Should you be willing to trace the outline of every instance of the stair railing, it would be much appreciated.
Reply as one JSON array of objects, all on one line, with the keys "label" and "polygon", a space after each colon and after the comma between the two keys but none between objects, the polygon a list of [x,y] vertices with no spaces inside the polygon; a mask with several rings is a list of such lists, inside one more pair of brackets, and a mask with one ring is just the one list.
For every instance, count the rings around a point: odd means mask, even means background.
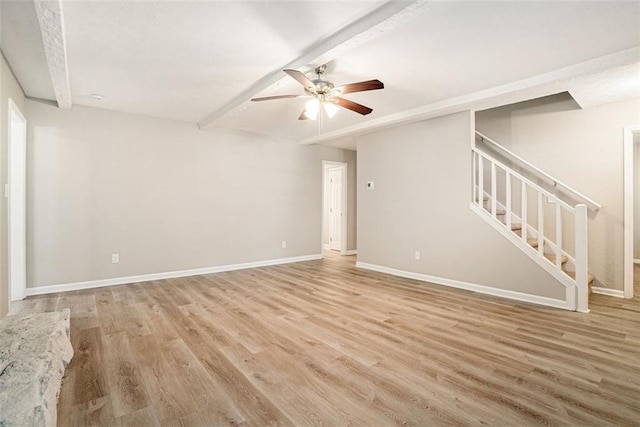
[{"label": "stair railing", "polygon": [[569,196],[573,200],[586,205],[590,209],[597,211],[602,207],[599,203],[581,193],[570,186],[564,183],[540,169],[516,154],[504,147],[487,136],[478,131],[475,131],[476,136],[483,142],[489,144],[492,148],[496,149],[510,159],[532,173],[536,176]]},{"label": "stair railing", "polygon": [[[515,208],[519,208],[521,224],[521,248],[556,277],[567,287],[567,303],[570,309],[588,313],[588,250],[587,227],[587,205],[583,203],[571,205],[564,201],[498,160],[474,147],[472,151],[472,204],[477,210],[490,217],[511,233]],[[575,278],[570,277],[563,269],[563,256],[568,247],[563,240],[564,217],[569,221],[573,217],[575,273]],[[545,218],[544,211],[545,201],[555,204],[555,237],[550,239],[544,236]],[[529,204],[531,194],[536,203],[535,218],[528,218]],[[537,248],[533,248],[529,243],[529,231],[537,237]],[[555,257],[545,257],[545,240],[553,243],[547,247]],[[520,195],[519,201],[513,199],[513,193],[519,188]],[[499,200],[498,181],[504,196]],[[488,193],[489,206],[485,208],[485,197]],[[499,211],[498,205],[504,206],[504,212]],[[512,238],[518,238],[513,233]]]}]

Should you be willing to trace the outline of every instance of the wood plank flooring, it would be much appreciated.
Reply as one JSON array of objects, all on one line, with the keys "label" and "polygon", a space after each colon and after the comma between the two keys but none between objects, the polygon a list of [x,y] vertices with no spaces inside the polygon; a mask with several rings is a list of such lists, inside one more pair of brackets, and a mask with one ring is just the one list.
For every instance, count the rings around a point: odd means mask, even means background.
[{"label": "wood plank flooring", "polygon": [[68,307],[72,310],[71,333],[75,356],[66,371],[58,404],[59,426],[112,425],[134,426],[299,425],[542,425],[640,425],[640,299],[623,300],[593,294],[590,314],[574,313],[515,302],[357,269],[354,258],[328,255],[324,260],[28,298],[18,304],[18,312],[40,312]]}]

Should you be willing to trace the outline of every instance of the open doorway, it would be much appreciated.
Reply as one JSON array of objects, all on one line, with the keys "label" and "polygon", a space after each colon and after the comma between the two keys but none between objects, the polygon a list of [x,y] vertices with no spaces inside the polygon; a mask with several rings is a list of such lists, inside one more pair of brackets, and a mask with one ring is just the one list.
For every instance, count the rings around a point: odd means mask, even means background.
[{"label": "open doorway", "polygon": [[8,113],[9,111],[8,130],[9,141],[8,148],[8,182],[5,195],[8,199],[8,245],[9,267],[8,271],[9,285],[9,303],[26,298],[26,292],[26,127],[27,123],[25,118],[15,103],[9,98]]},{"label": "open doorway", "polygon": [[322,233],[322,249],[327,250],[338,251],[342,255],[347,255],[347,164],[342,162],[323,161],[323,205],[322,216],[323,220]]},{"label": "open doorway", "polygon": [[[634,295],[634,270],[640,268],[640,125],[624,127],[624,298],[632,298]],[[638,262],[639,266],[633,266]]]}]

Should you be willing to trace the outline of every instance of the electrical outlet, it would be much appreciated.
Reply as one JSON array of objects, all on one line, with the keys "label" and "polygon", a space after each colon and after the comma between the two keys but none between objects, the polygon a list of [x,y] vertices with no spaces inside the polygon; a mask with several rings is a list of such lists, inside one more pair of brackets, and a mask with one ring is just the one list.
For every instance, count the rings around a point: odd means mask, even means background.
[{"label": "electrical outlet", "polygon": [[285,249],[287,248],[287,244],[286,240],[283,240],[281,244],[282,248]]},{"label": "electrical outlet", "polygon": [[374,190],[374,181],[367,181],[366,186],[367,190]]},{"label": "electrical outlet", "polygon": [[421,258],[421,253],[419,251],[415,251],[415,260],[420,260]]},{"label": "electrical outlet", "polygon": [[114,253],[113,255],[112,253],[112,257],[111,259],[113,264],[115,264],[119,263],[119,255],[118,253]]}]

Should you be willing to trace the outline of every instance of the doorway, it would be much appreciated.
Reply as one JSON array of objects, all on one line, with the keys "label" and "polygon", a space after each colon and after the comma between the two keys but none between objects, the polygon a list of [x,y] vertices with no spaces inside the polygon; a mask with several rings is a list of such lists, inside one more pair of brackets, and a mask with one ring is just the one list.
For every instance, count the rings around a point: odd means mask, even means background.
[{"label": "doorway", "polygon": [[9,98],[8,113],[9,111],[8,130],[9,139],[8,150],[8,182],[5,195],[8,199],[8,247],[9,267],[8,271],[9,285],[9,303],[26,298],[26,292],[26,127],[27,123],[25,118],[15,103]]},{"label": "doorway", "polygon": [[328,250],[339,251],[341,255],[347,255],[347,164],[341,162],[323,161],[323,212],[322,216],[323,220],[322,233],[322,250]]},{"label": "doorway", "polygon": [[634,262],[640,262],[640,193],[640,159],[640,125],[624,127],[624,162],[624,298],[632,298],[634,294]]}]

